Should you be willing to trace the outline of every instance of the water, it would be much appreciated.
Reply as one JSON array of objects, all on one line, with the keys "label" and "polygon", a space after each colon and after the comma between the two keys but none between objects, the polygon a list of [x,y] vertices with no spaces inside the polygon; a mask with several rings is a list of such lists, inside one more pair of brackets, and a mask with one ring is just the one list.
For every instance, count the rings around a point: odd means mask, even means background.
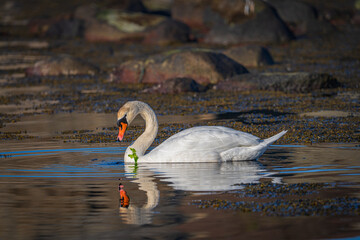
[{"label": "water", "polygon": [[[250,161],[230,163],[176,164],[156,164],[133,166],[122,163],[125,146],[111,145],[60,144],[56,142],[40,143],[26,142],[8,146],[2,145],[0,149],[0,239],[143,239],[199,239],[204,238],[269,239],[269,230],[273,239],[336,238],[360,236],[360,216],[316,216],[274,217],[229,210],[198,209],[192,202],[203,199],[228,197],[239,192],[248,184],[266,181],[275,184],[314,183],[325,183],[335,187],[335,191],[330,194],[341,195],[345,193],[352,197],[359,197],[360,177],[359,144],[306,146],[294,145],[274,145],[257,161]],[[121,206],[118,187],[121,182],[130,198],[130,205],[126,208]]]}]

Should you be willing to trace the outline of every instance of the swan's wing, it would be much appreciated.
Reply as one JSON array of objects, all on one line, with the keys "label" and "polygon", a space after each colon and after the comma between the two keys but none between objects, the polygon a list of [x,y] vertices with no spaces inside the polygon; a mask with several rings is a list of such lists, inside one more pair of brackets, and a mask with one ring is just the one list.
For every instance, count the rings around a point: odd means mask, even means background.
[{"label": "swan's wing", "polygon": [[195,148],[195,146],[201,149],[215,146],[251,146],[259,144],[260,140],[259,138],[251,134],[239,131],[229,128],[218,126],[203,126],[199,127],[194,127],[180,132],[172,136],[162,143],[165,144],[175,143],[177,144],[181,143],[185,144],[196,144],[188,147]]},{"label": "swan's wing", "polygon": [[251,146],[259,144],[260,139],[250,134],[224,127],[208,126],[196,127],[185,130],[174,135],[165,141],[152,151],[150,155],[159,158],[161,156],[181,156],[185,158],[191,156],[195,157],[196,156],[203,158],[218,158],[220,153],[231,148],[243,146]]}]

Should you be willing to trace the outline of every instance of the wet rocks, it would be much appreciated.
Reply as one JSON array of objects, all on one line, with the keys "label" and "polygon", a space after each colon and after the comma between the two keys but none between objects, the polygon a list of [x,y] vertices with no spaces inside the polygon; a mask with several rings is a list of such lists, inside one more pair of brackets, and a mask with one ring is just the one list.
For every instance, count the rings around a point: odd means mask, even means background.
[{"label": "wet rocks", "polygon": [[144,41],[145,44],[153,44],[166,45],[174,43],[181,43],[188,42],[190,39],[191,31],[189,27],[185,24],[181,22],[170,19],[167,19],[149,30],[145,36]]},{"label": "wet rocks", "polygon": [[270,73],[250,74],[246,74],[235,76],[232,78],[222,82],[216,85],[217,89],[228,91],[238,90],[238,91],[258,89],[261,90],[267,90],[289,92],[297,92],[301,93],[314,91],[315,90],[333,88],[340,87],[341,85],[337,80],[330,75],[325,73],[319,74],[320,73],[297,72],[292,73]]},{"label": "wet rocks", "polygon": [[67,55],[61,55],[53,57],[47,59],[38,61],[31,67],[26,70],[26,74],[29,76],[48,76],[69,75],[93,75],[99,72],[99,68],[92,64],[81,59],[77,58]]},{"label": "wet rocks", "polygon": [[145,59],[133,60],[125,62],[115,69],[110,75],[110,81],[129,83],[159,83],[171,78],[191,78],[200,84],[215,84],[222,81],[227,78],[240,74],[247,73],[247,69],[240,64],[223,54],[219,53],[204,51],[191,51],[176,50],[153,56]]},{"label": "wet rocks", "polygon": [[256,67],[270,65],[274,64],[274,61],[269,51],[265,48],[261,46],[253,45],[248,45],[246,46],[234,47],[223,51],[224,54],[240,63],[241,64],[247,67]]},{"label": "wet rocks", "polygon": [[177,93],[192,92],[202,92],[206,90],[206,87],[203,86],[199,84],[194,80],[190,78],[173,78],[165,81],[151,88],[143,90],[144,93],[151,93],[172,94]]}]

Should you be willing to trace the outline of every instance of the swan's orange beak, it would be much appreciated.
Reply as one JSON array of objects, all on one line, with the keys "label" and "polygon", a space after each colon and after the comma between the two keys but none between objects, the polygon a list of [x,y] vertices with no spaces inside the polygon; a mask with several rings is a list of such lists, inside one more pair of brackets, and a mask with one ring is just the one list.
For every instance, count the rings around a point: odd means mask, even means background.
[{"label": "swan's orange beak", "polygon": [[127,127],[127,124],[123,122],[121,122],[119,126],[119,131],[117,140],[120,141],[122,141],[123,138]]}]

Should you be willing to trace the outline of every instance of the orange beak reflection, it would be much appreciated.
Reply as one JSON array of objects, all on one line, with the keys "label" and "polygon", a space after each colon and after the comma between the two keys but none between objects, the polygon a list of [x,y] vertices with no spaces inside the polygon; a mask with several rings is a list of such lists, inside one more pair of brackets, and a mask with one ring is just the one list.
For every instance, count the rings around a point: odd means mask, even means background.
[{"label": "orange beak reflection", "polygon": [[119,131],[117,139],[118,141],[122,141],[123,138],[127,127],[127,124],[123,122],[121,122],[119,126]]}]

